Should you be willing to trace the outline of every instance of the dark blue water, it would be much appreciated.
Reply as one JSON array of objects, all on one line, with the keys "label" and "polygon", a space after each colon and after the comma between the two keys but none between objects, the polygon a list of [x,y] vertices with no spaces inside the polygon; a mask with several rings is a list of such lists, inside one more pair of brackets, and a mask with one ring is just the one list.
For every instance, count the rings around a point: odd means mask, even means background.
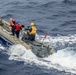
[{"label": "dark blue water", "polygon": [[[9,22],[9,20],[11,17],[13,18],[22,24],[26,26],[25,27],[29,26],[31,21],[35,22],[35,24],[37,28],[37,33],[41,36],[45,35],[45,33],[48,33],[48,39],[49,39],[52,46],[58,51],[60,51],[57,54],[50,56],[45,59],[50,60],[50,62],[47,62],[39,61],[36,59],[33,61],[29,61],[32,59],[31,56],[26,57],[26,53],[27,55],[31,55],[30,52],[24,53],[23,55],[19,55],[20,53],[18,46],[15,46],[15,50],[14,48],[10,48],[11,45],[5,40],[4,41],[1,37],[0,40],[0,75],[76,75],[76,41],[76,1],[74,0],[7,0],[9,1],[4,0],[0,0],[0,17],[4,17],[2,18]],[[21,47],[22,52],[24,52],[23,48]],[[25,59],[29,59],[30,60],[28,61]],[[47,40],[46,38],[46,42],[48,42]],[[31,59],[27,58],[30,57]],[[47,66],[49,67],[46,67]]]}]

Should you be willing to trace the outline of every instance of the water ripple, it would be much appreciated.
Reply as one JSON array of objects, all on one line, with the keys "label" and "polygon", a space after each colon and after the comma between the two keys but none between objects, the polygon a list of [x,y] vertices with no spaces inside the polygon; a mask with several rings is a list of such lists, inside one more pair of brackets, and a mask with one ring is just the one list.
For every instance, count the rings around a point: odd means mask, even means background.
[{"label": "water ripple", "polygon": [[76,24],[76,20],[72,20],[70,21],[66,21],[62,24],[61,25],[61,26],[65,26],[70,25],[72,26],[72,24]]},{"label": "water ripple", "polygon": [[13,2],[9,2],[3,5],[5,6],[14,5],[12,6],[16,5],[20,5],[24,3],[23,2],[17,1],[11,1]]},{"label": "water ripple", "polygon": [[69,11],[69,13],[74,14],[76,14],[76,10],[73,10]]}]

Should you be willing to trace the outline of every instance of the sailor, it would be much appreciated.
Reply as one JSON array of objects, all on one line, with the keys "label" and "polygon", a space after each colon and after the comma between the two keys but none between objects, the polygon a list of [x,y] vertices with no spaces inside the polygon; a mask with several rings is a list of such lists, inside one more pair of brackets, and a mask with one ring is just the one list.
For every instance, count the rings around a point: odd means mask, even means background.
[{"label": "sailor", "polygon": [[21,37],[19,38],[23,39],[24,35],[28,33],[25,31],[25,26],[23,25],[21,25],[20,35]]},{"label": "sailor", "polygon": [[31,27],[28,31],[27,29],[28,36],[29,34],[28,40],[33,41],[35,40],[35,37],[37,30],[35,26],[34,22],[31,22],[30,25]]},{"label": "sailor", "polygon": [[15,31],[15,20],[12,18],[10,18],[10,27],[9,28],[12,32],[13,37],[15,34],[14,29]]},{"label": "sailor", "polygon": [[18,22],[15,22],[15,33],[17,38],[19,38],[19,37],[21,26]]}]

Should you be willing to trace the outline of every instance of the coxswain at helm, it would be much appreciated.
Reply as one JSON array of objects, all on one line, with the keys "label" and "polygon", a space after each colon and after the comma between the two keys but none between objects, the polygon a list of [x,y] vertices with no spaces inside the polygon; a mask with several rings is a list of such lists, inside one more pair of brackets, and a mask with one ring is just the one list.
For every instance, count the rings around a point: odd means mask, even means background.
[{"label": "coxswain at helm", "polygon": [[27,31],[29,35],[28,40],[33,41],[35,40],[35,37],[37,30],[33,21],[32,23],[31,21],[30,26],[31,26],[30,30],[27,30]]}]

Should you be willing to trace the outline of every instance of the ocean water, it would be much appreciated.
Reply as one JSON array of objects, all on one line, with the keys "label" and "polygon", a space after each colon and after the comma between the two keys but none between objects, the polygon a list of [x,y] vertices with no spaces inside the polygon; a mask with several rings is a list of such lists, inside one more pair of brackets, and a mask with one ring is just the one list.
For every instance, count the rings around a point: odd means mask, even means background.
[{"label": "ocean water", "polygon": [[0,75],[76,75],[76,0],[7,0],[9,1],[4,0],[0,0],[0,17],[1,17],[7,21],[9,22],[9,20],[11,17],[18,21],[21,24],[25,25],[25,27],[29,26],[32,21],[34,22],[37,28],[37,33],[36,38],[41,40],[42,41],[46,33],[48,34],[44,41],[44,43],[48,44],[54,48],[57,52],[52,55],[49,56],[42,59],[39,58],[32,53],[31,50],[27,50],[26,48],[19,44],[15,45],[12,45],[6,40],[1,37],[0,38]]}]

